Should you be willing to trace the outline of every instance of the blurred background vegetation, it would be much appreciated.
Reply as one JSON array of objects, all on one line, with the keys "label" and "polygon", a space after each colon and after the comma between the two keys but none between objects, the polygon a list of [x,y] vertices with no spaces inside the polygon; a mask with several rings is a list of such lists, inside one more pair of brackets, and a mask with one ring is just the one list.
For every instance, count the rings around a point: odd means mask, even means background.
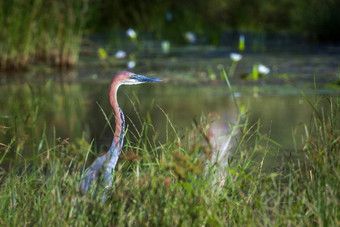
[{"label": "blurred background vegetation", "polygon": [[67,0],[53,1],[31,0],[13,0],[7,1],[1,0],[0,5],[0,69],[5,70],[24,68],[30,63],[45,62],[62,67],[72,66],[77,62],[83,35],[106,33],[112,33],[116,34],[130,28],[149,34],[156,40],[168,40],[174,43],[184,42],[183,33],[189,31],[205,36],[208,44],[221,45],[221,32],[225,31],[238,32],[281,33],[298,35],[313,42],[338,42],[340,38],[340,18],[338,14],[340,10],[340,0],[255,0],[251,1],[241,0],[213,0],[209,1],[197,0],[180,1],[166,0],[154,0],[140,1],[132,0],[128,2],[121,0]]},{"label": "blurred background vegetation", "polygon": [[340,10],[340,2],[335,0],[327,0],[323,1],[313,0],[255,0],[251,1],[241,0],[213,0],[209,1],[195,0],[191,0],[182,2],[170,0],[129,1],[129,4],[122,0],[111,1],[103,0],[95,0],[90,3],[89,12],[89,19],[86,27],[92,31],[106,31],[109,29],[122,29],[133,27],[139,30],[153,32],[166,38],[176,39],[178,35],[189,30],[198,33],[211,33],[218,32],[222,30],[244,30],[264,32],[292,32],[297,33],[316,41],[339,41],[340,37],[340,20],[338,14]]}]

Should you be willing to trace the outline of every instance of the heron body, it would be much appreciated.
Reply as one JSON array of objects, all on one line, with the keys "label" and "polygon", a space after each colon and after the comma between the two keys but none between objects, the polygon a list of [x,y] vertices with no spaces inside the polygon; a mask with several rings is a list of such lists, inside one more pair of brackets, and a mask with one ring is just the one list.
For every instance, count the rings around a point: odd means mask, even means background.
[{"label": "heron body", "polygon": [[209,125],[210,126],[207,130],[207,134],[208,142],[211,146],[211,150],[210,159],[206,166],[212,165],[216,165],[218,167],[215,172],[215,178],[213,183],[217,188],[221,188],[225,184],[225,180],[227,176],[227,172],[226,169],[233,154],[237,146],[237,141],[240,134],[240,118],[237,117],[237,115],[228,115],[226,116],[222,116],[218,118],[212,118]]},{"label": "heron body", "polygon": [[[80,187],[80,189],[84,192],[88,191],[95,183],[98,179],[102,177],[103,181],[103,186],[107,188],[112,186],[114,169],[117,163],[123,144],[125,129],[125,124],[124,115],[118,104],[117,99],[117,91],[120,85],[131,85],[150,82],[161,82],[161,80],[155,78],[139,75],[129,72],[121,72],[114,76],[111,83],[109,90],[109,101],[114,113],[115,117],[115,130],[111,146],[107,153],[100,157],[95,160],[92,165],[88,168],[83,177]],[[104,193],[104,200],[106,196]]]},{"label": "heron body", "polygon": [[207,118],[205,122],[199,124],[195,121],[196,129],[191,132],[189,138],[192,142],[192,148],[201,147],[205,149],[205,152],[201,154],[203,158],[206,159],[206,166],[207,170],[212,166],[216,167],[214,171],[214,177],[212,184],[216,189],[220,189],[224,185],[227,174],[226,168],[227,168],[230,160],[237,146],[239,135],[240,137],[240,119],[236,110],[230,109],[226,112],[222,113],[222,115],[214,113],[210,113]]}]

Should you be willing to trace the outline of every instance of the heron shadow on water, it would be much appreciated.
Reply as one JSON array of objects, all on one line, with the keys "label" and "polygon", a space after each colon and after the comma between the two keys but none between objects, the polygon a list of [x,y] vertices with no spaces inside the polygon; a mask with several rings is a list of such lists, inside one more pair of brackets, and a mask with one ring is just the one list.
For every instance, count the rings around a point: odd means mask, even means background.
[{"label": "heron shadow on water", "polygon": [[106,201],[107,194],[107,190],[112,186],[113,180],[113,173],[123,146],[125,130],[125,121],[123,112],[120,108],[117,99],[117,91],[120,85],[133,85],[142,83],[146,83],[161,82],[162,80],[155,78],[139,75],[135,74],[131,72],[120,72],[114,76],[110,85],[109,90],[109,101],[114,113],[115,117],[115,129],[113,138],[112,143],[107,153],[100,157],[96,159],[83,175],[82,180],[80,184],[80,188],[83,193],[89,191],[94,184],[99,183],[104,187],[103,197],[102,202]]}]

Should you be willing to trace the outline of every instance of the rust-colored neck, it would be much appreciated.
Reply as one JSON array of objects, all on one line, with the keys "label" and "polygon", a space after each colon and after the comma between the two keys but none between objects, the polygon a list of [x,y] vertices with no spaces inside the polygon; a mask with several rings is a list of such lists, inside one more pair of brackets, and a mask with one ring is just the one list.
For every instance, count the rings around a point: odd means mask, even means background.
[{"label": "rust-colored neck", "polygon": [[111,83],[109,90],[109,100],[112,108],[114,112],[115,120],[115,129],[113,141],[117,147],[119,145],[122,134],[122,130],[124,130],[124,120],[121,115],[123,114],[120,110],[117,100],[117,91],[120,85],[118,80],[117,82],[114,78]]}]

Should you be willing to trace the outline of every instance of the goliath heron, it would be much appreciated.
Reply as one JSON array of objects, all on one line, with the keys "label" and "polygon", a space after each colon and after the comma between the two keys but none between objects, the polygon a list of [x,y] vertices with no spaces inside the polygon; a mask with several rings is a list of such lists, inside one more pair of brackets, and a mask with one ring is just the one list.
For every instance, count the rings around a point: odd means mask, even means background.
[{"label": "goliath heron", "polygon": [[[124,136],[125,128],[125,124],[124,117],[123,113],[118,104],[117,99],[117,91],[120,85],[131,85],[149,82],[161,82],[162,80],[158,79],[135,74],[130,72],[121,72],[113,77],[109,90],[109,101],[113,110],[115,117],[115,130],[114,135],[111,146],[107,153],[100,157],[95,160],[92,165],[88,168],[83,177],[80,187],[80,189],[84,192],[88,191],[90,188],[99,177],[102,177],[104,187],[107,188],[112,186],[113,176],[113,172],[118,160],[122,148]],[[105,193],[103,199],[106,197]]]}]

